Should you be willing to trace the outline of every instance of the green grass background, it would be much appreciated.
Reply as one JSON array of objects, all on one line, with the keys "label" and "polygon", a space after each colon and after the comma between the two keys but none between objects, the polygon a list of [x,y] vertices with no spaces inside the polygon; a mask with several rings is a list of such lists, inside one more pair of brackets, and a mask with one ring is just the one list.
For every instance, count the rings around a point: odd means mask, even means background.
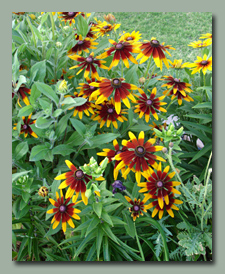
[{"label": "green grass background", "polygon": [[122,23],[118,31],[123,31],[130,32],[134,30],[139,31],[142,35],[141,41],[150,39],[155,36],[160,43],[165,42],[165,45],[171,45],[177,50],[168,50],[171,54],[171,59],[183,59],[183,62],[192,62],[196,60],[196,55],[200,55],[200,49],[194,49],[187,45],[191,42],[198,41],[201,34],[212,33],[212,13],[210,12],[136,12],[100,12],[95,14],[98,19],[103,21],[103,15],[110,13],[114,15],[116,19],[116,23]]}]

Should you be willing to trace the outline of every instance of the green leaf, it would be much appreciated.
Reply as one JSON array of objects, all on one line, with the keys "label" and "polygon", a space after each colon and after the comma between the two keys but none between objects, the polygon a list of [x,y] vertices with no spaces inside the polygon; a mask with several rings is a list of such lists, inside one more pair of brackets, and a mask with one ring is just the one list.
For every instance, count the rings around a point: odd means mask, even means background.
[{"label": "green leaf", "polygon": [[135,226],[133,219],[132,221],[131,216],[127,216],[129,215],[123,212],[124,221],[126,222],[126,226],[125,224],[124,226],[129,236],[130,235],[133,239],[135,236],[135,229],[134,224]]},{"label": "green leaf", "polygon": [[94,51],[94,52],[95,57],[98,53],[102,51],[109,46],[109,43],[108,38],[104,38],[102,39],[101,39],[97,47]]},{"label": "green leaf", "polygon": [[82,144],[84,141],[83,137],[82,139],[80,135],[76,130],[65,143],[65,144],[75,147],[73,146],[78,146]]},{"label": "green leaf", "polygon": [[40,117],[36,120],[35,125],[36,127],[42,129],[49,128],[49,126],[55,121],[52,119],[47,119],[43,117]]},{"label": "green leaf", "polygon": [[117,240],[116,236],[115,236],[107,223],[103,223],[101,226],[101,227],[108,237],[110,238],[115,242],[120,245]]},{"label": "green leaf", "polygon": [[83,40],[86,36],[88,32],[88,27],[89,29],[87,22],[83,17],[84,16],[80,15],[76,18],[75,23],[77,29],[77,33],[80,35],[82,35]]},{"label": "green leaf", "polygon": [[36,261],[40,261],[39,253],[38,242],[37,238],[34,238],[33,241],[33,249],[35,260]]},{"label": "green leaf", "polygon": [[15,89],[14,90],[15,92],[19,90],[20,86],[24,83],[26,83],[26,77],[24,75],[20,75],[19,78],[18,82]]},{"label": "green leaf", "polygon": [[110,255],[109,248],[108,239],[105,235],[103,241],[103,253],[104,261],[110,261]]},{"label": "green leaf", "polygon": [[30,161],[36,161],[43,160],[52,162],[53,161],[53,157],[52,150],[50,150],[50,144],[46,143],[43,145],[38,145],[32,148],[30,156]]},{"label": "green leaf", "polygon": [[19,213],[19,219],[25,216],[28,212],[30,208],[29,204],[28,206],[27,204]]},{"label": "green leaf", "polygon": [[206,120],[203,122],[207,123],[205,122],[211,122],[212,120],[212,114],[187,114],[189,115],[184,115],[184,116],[192,118],[201,119]]},{"label": "green leaf", "polygon": [[17,258],[17,261],[21,261],[23,257],[25,254],[22,253],[23,250],[26,245],[27,245],[28,239],[26,236],[24,239],[23,237],[23,239],[20,246]]},{"label": "green leaf", "polygon": [[71,118],[70,120],[72,124],[72,125],[80,135],[80,136],[84,137],[85,131],[86,133],[86,128],[84,124],[80,121],[74,118]]},{"label": "green leaf", "polygon": [[203,102],[205,103],[201,103],[194,106],[192,108],[196,109],[197,107],[197,109],[200,108],[207,108],[212,109],[212,102]]},{"label": "green leaf", "polygon": [[133,64],[131,68],[129,68],[125,76],[126,82],[129,83],[134,84],[138,82],[138,78],[137,73],[138,65],[134,64]]},{"label": "green leaf", "polygon": [[64,144],[60,144],[62,145],[59,145],[55,147],[54,147],[52,151],[53,155],[58,154],[62,155],[63,156],[69,155],[73,152],[76,151],[68,145]]},{"label": "green leaf", "polygon": [[154,254],[158,261],[161,261],[159,257],[157,255],[155,251],[154,246],[151,242],[143,237],[139,236],[138,237],[146,243],[150,248]]},{"label": "green leaf", "polygon": [[16,84],[16,82],[18,78],[19,74],[19,70],[20,64],[17,57],[17,51],[16,51],[13,57],[12,72],[12,79],[14,84]]},{"label": "green leaf", "polygon": [[33,65],[30,70],[30,81],[31,83],[35,81],[37,81],[44,82],[44,81],[46,74],[46,61],[44,60],[39,62],[38,62]]},{"label": "green leaf", "polygon": [[37,88],[35,84],[33,84],[31,88],[31,94],[29,98],[30,99],[30,103],[33,104],[34,104],[39,97],[40,97],[41,93]]},{"label": "green leaf", "polygon": [[57,117],[61,115],[63,111],[62,109],[58,109],[54,111],[52,115],[52,116],[56,118]]},{"label": "green leaf", "polygon": [[51,87],[43,83],[37,82],[36,82],[32,85],[35,85],[38,90],[50,99],[54,101],[56,104],[57,106],[59,102],[59,99],[55,92],[53,91]]},{"label": "green leaf", "polygon": [[30,172],[32,171],[30,170],[28,171],[24,171],[17,173],[12,174],[12,182],[14,182],[16,180],[20,177],[29,173]]},{"label": "green leaf", "polygon": [[69,113],[65,115],[61,118],[56,127],[56,129],[55,133],[58,138],[65,130],[67,126],[68,120],[72,114],[73,113]]},{"label": "green leaf", "polygon": [[20,159],[28,152],[29,148],[28,144],[27,142],[23,142],[19,144],[18,144],[15,150],[15,154],[14,152],[13,155],[16,161],[18,161]]},{"label": "green leaf", "polygon": [[96,216],[94,216],[88,227],[86,231],[85,237],[94,229],[98,227],[96,226],[100,223],[100,219]]},{"label": "green leaf", "polygon": [[106,213],[104,209],[103,210],[101,216],[102,219],[109,224],[109,225],[114,226],[112,220],[111,221],[111,216]]},{"label": "green leaf", "polygon": [[88,242],[91,241],[95,236],[96,238],[96,231],[91,232],[93,233],[88,234],[87,238],[86,236],[85,238],[81,243],[77,249],[75,253],[75,256],[73,257],[77,257],[82,251]]},{"label": "green leaf", "polygon": [[209,143],[205,145],[192,159],[189,163],[189,164],[193,162],[207,153],[207,152],[212,150],[212,145],[213,144]]},{"label": "green leaf", "polygon": [[101,217],[102,209],[102,203],[100,202],[96,203],[98,202],[94,202],[93,205],[93,209],[95,213],[96,213],[99,218]]},{"label": "green leaf", "polygon": [[138,132],[142,131],[146,131],[151,129],[148,125],[142,124],[137,124],[139,125],[135,125],[130,128],[130,131]]},{"label": "green leaf", "polygon": [[15,234],[12,230],[12,243],[15,249],[17,245],[16,246],[17,242],[17,239]]},{"label": "green leaf", "polygon": [[110,133],[105,133],[107,134],[103,134],[95,136],[89,140],[93,143],[91,146],[88,144],[85,145],[81,148],[84,149],[88,149],[97,147],[102,144],[108,143],[112,141],[120,136],[120,134]]},{"label": "green leaf", "polygon": [[99,259],[100,253],[102,241],[104,233],[102,229],[99,227],[97,231],[96,244],[97,256],[98,261]]},{"label": "green leaf", "polygon": [[120,206],[124,204],[120,203],[115,203],[117,204],[112,204],[104,207],[105,212],[108,212],[106,213],[113,211],[119,207]]},{"label": "green leaf", "polygon": [[26,106],[21,109],[20,110],[18,114],[18,117],[27,116],[29,116],[34,110],[33,106],[32,105],[28,105]]},{"label": "green leaf", "polygon": [[30,193],[23,191],[22,194],[22,198],[26,204],[27,202],[28,204],[28,200],[30,199]]}]

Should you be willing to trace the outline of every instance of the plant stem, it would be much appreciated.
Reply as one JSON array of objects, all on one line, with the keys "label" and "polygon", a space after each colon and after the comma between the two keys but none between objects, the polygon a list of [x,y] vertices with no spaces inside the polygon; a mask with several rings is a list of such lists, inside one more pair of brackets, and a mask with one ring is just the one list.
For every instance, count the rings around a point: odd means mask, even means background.
[{"label": "plant stem", "polygon": [[203,200],[201,205],[202,209],[201,225],[201,229],[203,232],[203,228],[204,214],[204,206],[206,198],[208,185],[209,180],[212,170],[213,169],[208,169],[208,175],[206,180],[205,189]]},{"label": "plant stem", "polygon": [[121,61],[121,78],[123,78],[123,61]]},{"label": "plant stem", "polygon": [[51,21],[52,29],[52,39],[55,40],[55,26],[54,19],[52,13],[53,12],[49,12],[50,17]]},{"label": "plant stem", "polygon": [[148,63],[147,68],[145,73],[144,78],[146,78],[149,70],[152,58],[152,54],[151,56]]},{"label": "plant stem", "polygon": [[139,239],[138,234],[137,236],[136,225],[134,221],[134,224],[135,234],[137,242],[139,249],[142,259],[142,261],[145,261],[145,259],[141,245]]},{"label": "plant stem", "polygon": [[199,205],[201,205],[198,202],[190,192],[188,189],[189,188],[186,188],[182,181],[182,180],[179,175],[176,169],[173,164],[172,157],[172,148],[169,147],[169,153],[167,154],[166,155],[168,159],[170,165],[172,169],[175,173],[177,178],[179,181],[180,182],[181,182],[182,187],[186,190],[195,202]]}]

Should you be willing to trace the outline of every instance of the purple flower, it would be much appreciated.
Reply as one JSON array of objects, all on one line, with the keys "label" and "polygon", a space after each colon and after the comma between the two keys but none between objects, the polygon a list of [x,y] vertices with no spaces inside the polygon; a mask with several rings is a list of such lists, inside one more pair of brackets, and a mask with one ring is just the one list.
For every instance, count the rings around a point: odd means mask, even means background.
[{"label": "purple flower", "polygon": [[125,185],[124,187],[122,181],[118,180],[114,181],[114,183],[112,184],[113,188],[112,193],[115,194],[116,192],[117,187],[120,191],[122,191],[126,189]]}]

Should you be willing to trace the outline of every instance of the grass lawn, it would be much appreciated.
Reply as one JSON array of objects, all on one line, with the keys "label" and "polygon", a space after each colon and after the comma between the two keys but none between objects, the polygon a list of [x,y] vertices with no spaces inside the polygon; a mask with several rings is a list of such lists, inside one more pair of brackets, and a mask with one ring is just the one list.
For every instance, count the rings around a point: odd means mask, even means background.
[{"label": "grass lawn", "polygon": [[[138,31],[142,34],[142,39],[150,40],[152,37],[156,37],[161,43],[165,41],[165,45],[171,45],[177,50],[175,51],[171,50],[172,59],[183,59],[183,62],[193,62],[196,58],[196,54],[198,54],[199,49],[194,49],[188,46],[189,42],[198,41],[201,34],[212,33],[212,12],[186,12],[188,13],[180,12],[112,12],[116,19],[116,23],[121,23],[119,30],[127,32]],[[98,19],[103,20],[103,15],[108,13],[99,12],[95,14]]]}]

